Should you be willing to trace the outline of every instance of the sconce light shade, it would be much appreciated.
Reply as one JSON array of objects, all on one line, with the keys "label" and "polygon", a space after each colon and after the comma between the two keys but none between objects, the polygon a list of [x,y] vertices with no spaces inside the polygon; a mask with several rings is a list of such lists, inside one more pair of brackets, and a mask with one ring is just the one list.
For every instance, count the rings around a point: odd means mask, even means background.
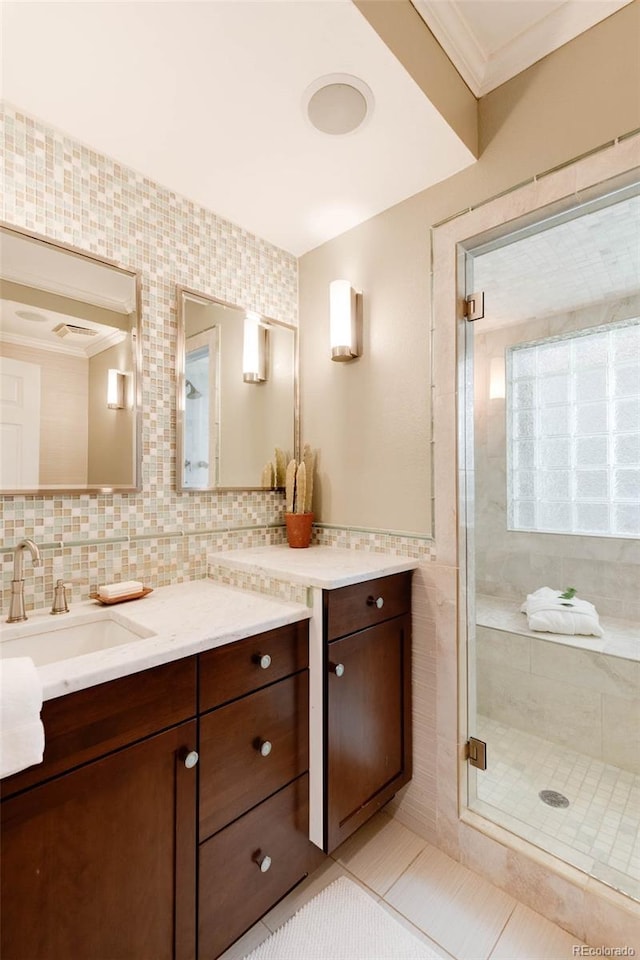
[{"label": "sconce light shade", "polygon": [[489,399],[505,398],[506,387],[505,380],[505,364],[504,357],[494,357],[490,359],[489,382]]},{"label": "sconce light shade", "polygon": [[349,281],[340,279],[332,281],[329,288],[331,359],[340,362],[349,361],[361,355],[362,309],[362,295],[354,290]]},{"label": "sconce light shade", "polygon": [[125,409],[125,392],[126,374],[116,369],[108,369],[107,390],[107,407],[111,409]]},{"label": "sconce light shade", "polygon": [[247,313],[244,323],[243,356],[243,380],[248,383],[258,383],[266,381],[266,361],[267,345],[266,341],[267,333],[266,327],[260,321],[260,317],[253,313]]}]

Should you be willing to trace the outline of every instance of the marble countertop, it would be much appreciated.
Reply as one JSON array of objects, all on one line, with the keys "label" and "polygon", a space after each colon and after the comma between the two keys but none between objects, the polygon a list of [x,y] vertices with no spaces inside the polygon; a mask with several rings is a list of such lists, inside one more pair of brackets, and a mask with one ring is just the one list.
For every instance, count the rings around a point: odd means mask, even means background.
[{"label": "marble countertop", "polygon": [[602,616],[599,620],[604,633],[604,637],[559,634],[529,630],[526,615],[521,613],[517,602],[486,595],[477,595],[476,600],[476,621],[478,625],[545,641],[557,643],[607,655],[635,661],[640,660],[640,625],[631,621]]},{"label": "marble countertop", "polygon": [[218,584],[208,578],[159,588],[144,598],[116,605],[105,606],[90,600],[72,604],[69,614],[51,618],[49,610],[29,611],[27,623],[9,626],[3,623],[0,641],[56,630],[99,619],[111,618],[125,626],[131,625],[147,636],[131,642],[37,667],[46,700],[128,675],[310,617],[311,611],[306,606]]},{"label": "marble countertop", "polygon": [[209,563],[248,573],[265,574],[294,583],[328,589],[332,589],[392,574],[414,569],[420,564],[418,559],[317,545],[302,549],[292,549],[286,543],[261,547],[210,553],[207,558]]}]

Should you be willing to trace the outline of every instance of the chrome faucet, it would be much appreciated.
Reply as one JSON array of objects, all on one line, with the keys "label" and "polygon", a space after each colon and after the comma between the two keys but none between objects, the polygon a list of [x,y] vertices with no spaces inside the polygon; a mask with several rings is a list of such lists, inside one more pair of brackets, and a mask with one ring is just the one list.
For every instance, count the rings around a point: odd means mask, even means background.
[{"label": "chrome faucet", "polygon": [[24,553],[27,549],[31,555],[34,567],[43,566],[39,548],[32,539],[22,539],[14,549],[13,562],[14,575],[11,584],[10,611],[6,622],[13,623],[27,620],[24,604]]}]

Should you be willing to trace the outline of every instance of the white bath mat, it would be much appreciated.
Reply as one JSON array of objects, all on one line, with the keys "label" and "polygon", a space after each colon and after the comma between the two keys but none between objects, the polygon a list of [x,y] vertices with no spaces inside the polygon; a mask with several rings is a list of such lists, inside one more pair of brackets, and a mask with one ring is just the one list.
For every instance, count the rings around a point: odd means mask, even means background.
[{"label": "white bath mat", "polygon": [[439,960],[436,954],[401,925],[358,886],[343,876],[327,887],[298,911],[292,918],[247,956],[244,960]]}]

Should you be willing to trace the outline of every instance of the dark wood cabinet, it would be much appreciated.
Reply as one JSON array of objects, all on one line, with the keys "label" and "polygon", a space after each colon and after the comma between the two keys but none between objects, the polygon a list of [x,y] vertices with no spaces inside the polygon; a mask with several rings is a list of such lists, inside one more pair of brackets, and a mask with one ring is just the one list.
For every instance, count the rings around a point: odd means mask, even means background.
[{"label": "dark wood cabinet", "polygon": [[305,774],[203,843],[200,849],[199,898],[199,957],[210,960],[221,953],[325,858],[308,842],[308,775]]},{"label": "dark wood cabinet", "polygon": [[[125,747],[128,738],[195,711],[195,659],[180,662],[173,686],[171,668],[163,667],[94,688],[93,710],[86,708],[87,690],[44,705],[45,727],[50,713],[49,757],[40,767],[42,782],[18,793],[19,778],[33,777],[38,767],[2,781],[5,798],[0,808],[1,854],[1,954],[4,960],[66,960],[77,957],[86,960],[142,960],[192,960],[195,956],[195,848],[196,770],[185,765],[185,755],[197,745],[197,726],[194,718]],[[118,718],[125,712],[132,724],[127,738]],[[121,747],[93,760],[93,756],[116,743]],[[47,774],[60,768],[67,772],[47,778]],[[100,707],[110,701],[112,717]],[[91,761],[77,764],[90,755]]]},{"label": "dark wood cabinet", "polygon": [[324,593],[325,708],[324,712],[325,792],[324,849],[331,852],[377,811],[411,778],[412,762],[411,739],[411,575],[410,571]]},{"label": "dark wood cabinet", "polygon": [[201,960],[213,960],[324,859],[322,852],[309,841],[309,740],[308,625],[306,621],[203,654],[200,665],[200,701],[206,711],[200,717],[198,956]]},{"label": "dark wood cabinet", "polygon": [[213,960],[325,858],[309,840],[308,735],[308,621],[304,621],[44,703],[46,742],[44,762],[1,781],[0,830],[1,957],[5,960],[201,960]]}]

